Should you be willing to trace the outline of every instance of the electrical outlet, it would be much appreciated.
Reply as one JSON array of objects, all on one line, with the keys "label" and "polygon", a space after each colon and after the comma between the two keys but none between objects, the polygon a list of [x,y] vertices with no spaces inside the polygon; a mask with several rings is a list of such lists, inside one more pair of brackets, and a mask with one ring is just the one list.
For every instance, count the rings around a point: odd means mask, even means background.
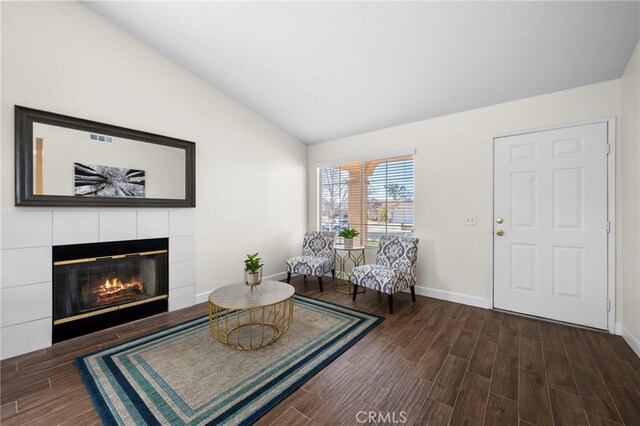
[{"label": "electrical outlet", "polygon": [[465,221],[465,225],[475,225],[476,223],[476,217],[474,216],[470,216],[472,217],[466,217]]}]

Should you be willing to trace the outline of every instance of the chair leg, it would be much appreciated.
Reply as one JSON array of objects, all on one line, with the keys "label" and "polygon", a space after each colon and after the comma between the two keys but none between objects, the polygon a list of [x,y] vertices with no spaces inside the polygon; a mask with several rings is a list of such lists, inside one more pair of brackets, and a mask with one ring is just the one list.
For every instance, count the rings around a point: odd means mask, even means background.
[{"label": "chair leg", "polygon": [[389,314],[393,314],[393,296],[392,294],[388,294]]},{"label": "chair leg", "polygon": [[323,293],[323,289],[322,276],[318,276],[318,280],[321,293],[322,291]]},{"label": "chair leg", "polygon": [[306,277],[308,276],[304,275],[303,274],[303,278],[306,282]]},{"label": "chair leg", "polygon": [[335,269],[333,269],[331,270],[333,281],[335,281]]},{"label": "chair leg", "polygon": [[416,301],[415,294],[415,290],[414,286],[410,286],[411,295],[412,297],[412,301],[414,302]]},{"label": "chair leg", "polygon": [[353,285],[353,292],[352,299],[355,303],[356,300],[356,297],[358,289],[358,285],[354,284]]},{"label": "chair leg", "polygon": [[286,282],[289,284],[290,283],[291,273],[292,272],[287,272],[287,278]]}]

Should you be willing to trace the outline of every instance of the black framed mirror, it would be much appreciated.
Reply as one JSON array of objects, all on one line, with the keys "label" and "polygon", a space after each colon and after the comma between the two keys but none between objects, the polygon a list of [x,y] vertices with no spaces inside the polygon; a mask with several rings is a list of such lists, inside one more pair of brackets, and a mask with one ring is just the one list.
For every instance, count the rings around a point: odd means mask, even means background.
[{"label": "black framed mirror", "polygon": [[16,195],[15,202],[16,206],[135,207],[195,207],[195,143],[187,141],[15,105],[15,161]]}]

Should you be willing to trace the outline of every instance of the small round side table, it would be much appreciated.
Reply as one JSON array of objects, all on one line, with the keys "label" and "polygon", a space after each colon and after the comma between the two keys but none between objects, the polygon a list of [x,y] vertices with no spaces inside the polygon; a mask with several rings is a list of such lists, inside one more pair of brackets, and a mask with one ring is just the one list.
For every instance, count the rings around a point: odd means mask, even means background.
[{"label": "small round side table", "polygon": [[294,289],[291,285],[274,281],[262,281],[259,291],[247,293],[247,286],[243,283],[230,284],[217,289],[211,292],[208,299],[209,311],[209,325],[212,336],[227,346],[243,350],[259,349],[269,345],[275,341],[288,330],[293,320],[294,300]]},{"label": "small round side table", "polygon": [[[350,265],[352,269],[365,263],[365,246],[359,246],[347,247],[338,244],[334,246],[336,267],[336,278],[342,280],[342,283],[335,279],[333,285],[334,291],[346,294],[352,294],[353,290],[352,275],[347,269]],[[365,287],[359,287],[358,293],[365,293]]]}]

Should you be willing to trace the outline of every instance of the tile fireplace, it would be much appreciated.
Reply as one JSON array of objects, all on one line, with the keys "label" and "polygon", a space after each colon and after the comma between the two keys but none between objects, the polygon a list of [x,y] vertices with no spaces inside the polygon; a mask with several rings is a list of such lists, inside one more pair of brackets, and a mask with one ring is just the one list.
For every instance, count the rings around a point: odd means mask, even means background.
[{"label": "tile fireplace", "polygon": [[168,276],[169,259],[168,238],[151,239],[53,246],[52,256],[53,266],[53,325],[52,342],[54,343],[159,313],[168,310],[169,281]]}]

